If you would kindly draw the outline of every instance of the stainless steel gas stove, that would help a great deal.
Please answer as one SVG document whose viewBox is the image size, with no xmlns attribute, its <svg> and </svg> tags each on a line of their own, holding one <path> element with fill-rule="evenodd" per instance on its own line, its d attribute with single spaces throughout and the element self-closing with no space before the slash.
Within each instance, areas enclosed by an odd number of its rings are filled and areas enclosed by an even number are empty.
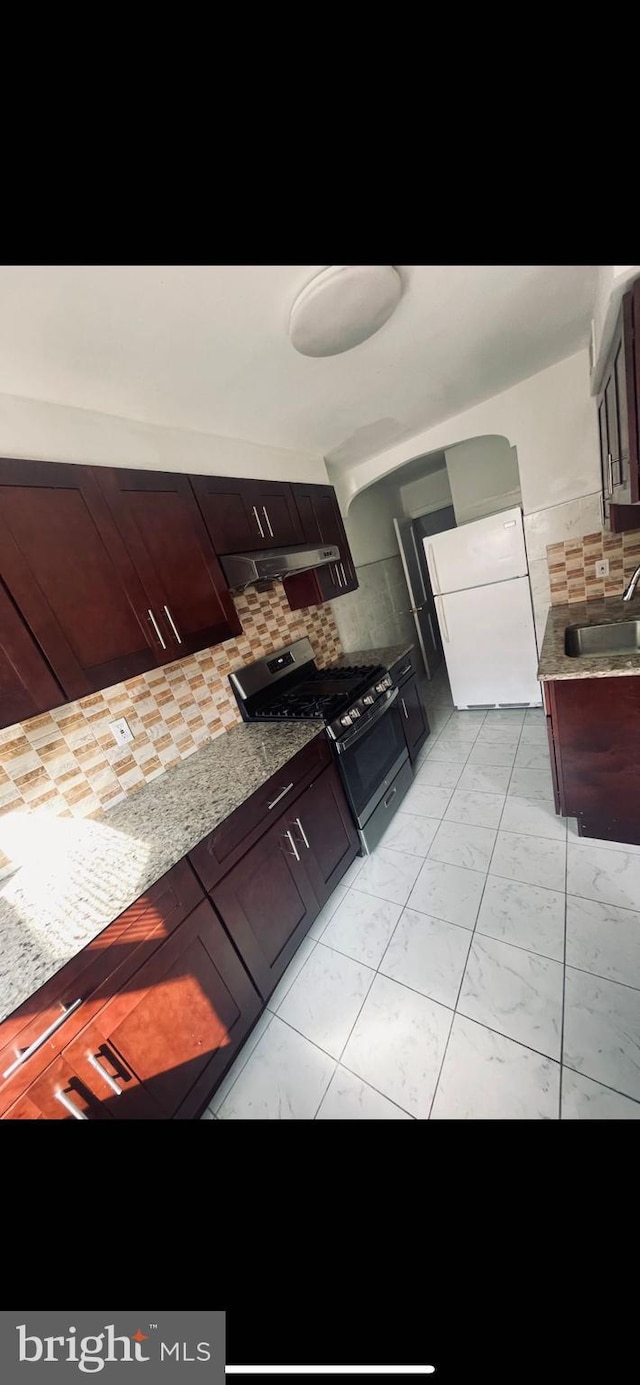
<svg viewBox="0 0 640 1385">
<path fill-rule="evenodd" d="M 397 702 L 398 692 L 388 671 L 380 664 L 349 667 L 334 666 L 318 669 L 309 639 L 303 638 L 229 676 L 244 720 L 316 719 L 324 724 L 357 826 L 363 851 L 368 854 L 378 842 L 411 783 L 413 778 Z"/>
</svg>

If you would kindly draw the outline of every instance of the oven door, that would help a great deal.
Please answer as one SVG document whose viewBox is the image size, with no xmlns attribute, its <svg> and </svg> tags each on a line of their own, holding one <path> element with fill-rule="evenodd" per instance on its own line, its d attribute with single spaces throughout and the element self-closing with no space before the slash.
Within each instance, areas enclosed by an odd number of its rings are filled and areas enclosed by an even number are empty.
<svg viewBox="0 0 640 1385">
<path fill-rule="evenodd" d="M 397 688 L 387 694 L 384 704 L 378 703 L 367 716 L 367 720 L 358 724 L 342 739 L 336 742 L 338 761 L 344 786 L 358 825 L 363 828 L 372 812 L 407 759 L 408 753 L 400 715 L 396 702 Z"/>
</svg>

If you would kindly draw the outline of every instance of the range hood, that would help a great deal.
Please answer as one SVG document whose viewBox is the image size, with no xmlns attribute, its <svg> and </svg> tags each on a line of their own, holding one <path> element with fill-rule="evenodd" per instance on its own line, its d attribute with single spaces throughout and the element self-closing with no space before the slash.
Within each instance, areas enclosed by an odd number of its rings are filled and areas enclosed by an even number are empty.
<svg viewBox="0 0 640 1385">
<path fill-rule="evenodd" d="M 242 554 L 232 554 L 219 558 L 229 587 L 232 591 L 260 581 L 270 581 L 292 574 L 309 570 L 340 559 L 340 552 L 338 547 L 334 545 L 301 549 L 278 549 L 255 551 Z"/>
</svg>

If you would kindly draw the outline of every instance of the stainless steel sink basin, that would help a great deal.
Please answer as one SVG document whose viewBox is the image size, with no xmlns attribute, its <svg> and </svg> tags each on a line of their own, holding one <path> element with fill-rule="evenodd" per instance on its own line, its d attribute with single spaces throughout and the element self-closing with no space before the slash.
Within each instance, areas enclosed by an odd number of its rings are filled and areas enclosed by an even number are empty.
<svg viewBox="0 0 640 1385">
<path fill-rule="evenodd" d="M 640 620 L 628 620 L 615 623 L 582 626 L 575 625 L 565 628 L 565 654 L 570 657 L 583 657 L 606 656 L 621 654 L 640 653 Z"/>
</svg>

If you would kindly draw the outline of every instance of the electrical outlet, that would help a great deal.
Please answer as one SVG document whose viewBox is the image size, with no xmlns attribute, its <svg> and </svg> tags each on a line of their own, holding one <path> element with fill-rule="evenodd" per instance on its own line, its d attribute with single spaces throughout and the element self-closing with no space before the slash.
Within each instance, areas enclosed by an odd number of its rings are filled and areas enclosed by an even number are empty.
<svg viewBox="0 0 640 1385">
<path fill-rule="evenodd" d="M 599 578 L 605 578 L 609 576 L 609 559 L 604 559 L 595 562 L 595 575 Z"/>
<path fill-rule="evenodd" d="M 134 737 L 126 718 L 121 718 L 109 723 L 110 729 L 117 744 L 123 745 L 133 740 Z"/>
</svg>

